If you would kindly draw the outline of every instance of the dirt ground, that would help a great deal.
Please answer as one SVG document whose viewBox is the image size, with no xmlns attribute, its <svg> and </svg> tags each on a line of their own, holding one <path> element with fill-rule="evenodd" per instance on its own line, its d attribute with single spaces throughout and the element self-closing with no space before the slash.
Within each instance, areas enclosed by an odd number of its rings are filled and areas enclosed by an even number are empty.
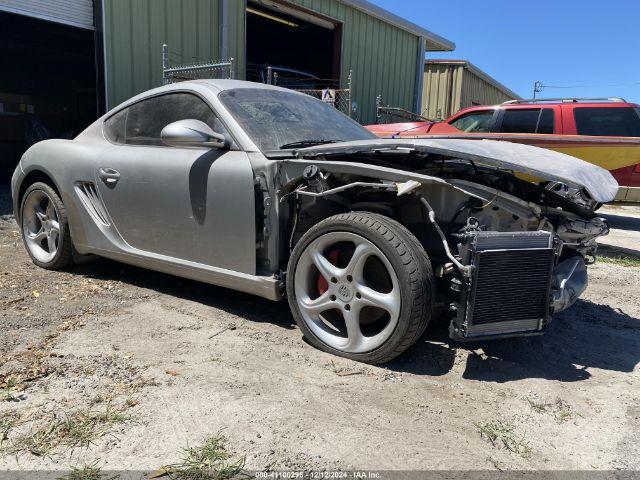
<svg viewBox="0 0 640 480">
<path fill-rule="evenodd" d="M 546 336 L 469 345 L 450 343 L 444 322 L 432 324 L 417 346 L 385 368 L 367 366 L 321 353 L 304 342 L 285 304 L 272 303 L 243 294 L 107 261 L 98 261 L 59 273 L 36 268 L 25 253 L 4 187 L 0 199 L 0 469 L 66 469 L 91 463 L 107 470 L 121 469 L 152 470 L 178 461 L 182 450 L 222 431 L 232 458 L 246 457 L 246 469 L 370 469 L 393 470 L 428 469 L 501 469 L 589 470 L 640 469 L 640 263 L 602 261 L 591 267 L 591 283 L 583 299 L 555 320 Z"/>
</svg>

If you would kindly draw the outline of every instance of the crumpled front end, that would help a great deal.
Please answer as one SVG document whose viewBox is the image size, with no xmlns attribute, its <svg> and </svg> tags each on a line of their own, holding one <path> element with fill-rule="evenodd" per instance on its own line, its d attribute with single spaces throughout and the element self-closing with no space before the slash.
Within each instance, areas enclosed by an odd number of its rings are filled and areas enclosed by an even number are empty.
<svg viewBox="0 0 640 480">
<path fill-rule="evenodd" d="M 303 231 L 307 224 L 337 212 L 366 209 L 396 219 L 413 233 L 429 256 L 436 279 L 436 301 L 439 311 L 451 313 L 450 336 L 458 341 L 542 334 L 553 316 L 573 305 L 587 287 L 587 264 L 594 262 L 597 246 L 596 239 L 608 233 L 607 222 L 593 213 L 596 206 L 613 198 L 618 185 L 608 172 L 575 158 L 546 150 L 501 142 L 416 140 L 411 142 L 389 141 L 354 142 L 328 145 L 301 150 L 292 168 L 316 167 L 326 184 L 323 188 L 296 183 L 286 195 L 295 194 L 299 201 L 293 205 L 297 215 L 291 238 L 294 245 L 297 229 Z"/>
</svg>

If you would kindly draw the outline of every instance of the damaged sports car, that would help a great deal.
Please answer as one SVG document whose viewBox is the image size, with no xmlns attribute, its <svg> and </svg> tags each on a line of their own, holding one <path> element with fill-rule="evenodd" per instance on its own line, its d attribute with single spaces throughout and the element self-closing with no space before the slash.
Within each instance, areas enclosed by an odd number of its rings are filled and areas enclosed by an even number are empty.
<svg viewBox="0 0 640 480">
<path fill-rule="evenodd" d="M 618 185 L 607 171 L 572 157 L 530 146 L 484 140 L 381 140 L 331 106 L 306 95 L 272 86 L 231 80 L 197 80 L 162 87 L 137 96 L 110 111 L 73 140 L 47 140 L 26 151 L 12 179 L 14 208 L 28 254 L 39 267 L 57 269 L 100 256 L 277 300 L 287 298 L 297 325 L 311 344 L 330 353 L 369 363 L 388 362 L 416 342 L 433 318 L 445 317 L 452 338 L 460 341 L 543 334 L 555 314 L 571 306 L 587 286 L 587 265 L 595 260 L 596 238 L 609 232 L 606 222 L 594 214 L 595 207 L 614 198 Z"/>
</svg>

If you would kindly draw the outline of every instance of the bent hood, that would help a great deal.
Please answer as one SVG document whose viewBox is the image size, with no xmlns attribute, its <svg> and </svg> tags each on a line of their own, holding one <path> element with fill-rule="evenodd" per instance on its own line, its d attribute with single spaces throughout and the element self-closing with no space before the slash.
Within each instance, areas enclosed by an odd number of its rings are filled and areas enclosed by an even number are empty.
<svg viewBox="0 0 640 480">
<path fill-rule="evenodd" d="M 417 151 L 442 155 L 454 158 L 470 160 L 476 163 L 531 175 L 544 180 L 561 182 L 571 186 L 584 187 L 596 202 L 605 203 L 613 200 L 617 193 L 619 186 L 609 171 L 574 157 L 554 151 L 522 144 L 491 140 L 452 139 L 375 139 L 371 140 L 345 142 L 322 145 L 297 150 L 296 155 L 300 158 L 308 158 L 399 150 Z"/>
</svg>

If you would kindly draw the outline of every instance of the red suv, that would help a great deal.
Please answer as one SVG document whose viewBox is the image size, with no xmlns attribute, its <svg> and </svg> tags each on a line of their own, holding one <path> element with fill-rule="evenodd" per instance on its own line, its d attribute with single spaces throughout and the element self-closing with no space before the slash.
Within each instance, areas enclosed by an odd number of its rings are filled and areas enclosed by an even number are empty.
<svg viewBox="0 0 640 480">
<path fill-rule="evenodd" d="M 621 186 L 639 188 L 635 189 L 621 189 L 621 199 L 640 200 L 640 106 L 618 98 L 600 99 L 552 99 L 516 100 L 493 106 L 476 106 L 464 109 L 443 122 L 421 122 L 370 126 L 370 130 L 381 136 L 455 135 L 464 133 L 474 137 L 494 138 L 532 144 L 569 154 L 611 170 Z"/>
</svg>

